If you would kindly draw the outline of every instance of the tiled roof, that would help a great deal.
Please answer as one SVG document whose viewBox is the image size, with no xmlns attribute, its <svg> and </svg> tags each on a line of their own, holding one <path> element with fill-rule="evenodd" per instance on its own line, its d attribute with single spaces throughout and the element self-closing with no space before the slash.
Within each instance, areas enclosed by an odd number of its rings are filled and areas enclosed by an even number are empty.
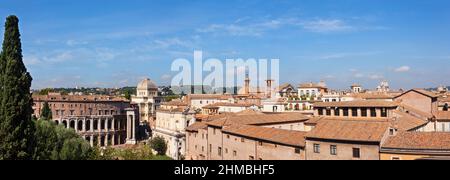
<svg viewBox="0 0 450 180">
<path fill-rule="evenodd" d="M 394 96 L 389 94 L 383 93 L 353 93 L 349 95 L 346 96 L 362 99 L 368 99 L 366 100 L 375 99 L 393 99 L 394 97 Z"/>
<path fill-rule="evenodd" d="M 399 130 L 404 131 L 408 131 L 427 124 L 428 122 L 428 121 L 421 119 L 404 112 L 398 111 L 397 110 L 393 112 L 397 115 L 397 118 L 396 119 L 391 121 L 391 125 Z"/>
<path fill-rule="evenodd" d="M 234 125 L 230 126 L 224 127 L 223 132 L 246 137 L 262 140 L 268 141 L 273 143 L 299 147 L 305 147 L 305 141 L 304 137 L 307 132 L 294 131 L 286 130 L 271 128 L 260 127 L 256 126 L 242 125 Z"/>
<path fill-rule="evenodd" d="M 219 119 L 206 123 L 212 126 L 221 127 L 230 125 L 234 124 L 255 125 L 278 124 L 283 123 L 296 122 L 305 121 L 309 118 L 299 113 L 262 113 L 246 111 L 245 112 L 229 115 L 224 118 Z"/>
<path fill-rule="evenodd" d="M 173 100 L 174 101 L 166 102 L 161 103 L 161 105 L 172 106 L 187 106 L 187 103 L 181 101 Z"/>
<path fill-rule="evenodd" d="M 33 95 L 32 97 L 34 101 L 55 102 L 69 102 L 73 101 L 78 102 L 130 102 L 126 99 L 121 97 L 114 96 L 94 95 Z"/>
<path fill-rule="evenodd" d="M 438 132 L 400 132 L 395 136 L 389 137 L 386 141 L 382 146 L 382 148 L 399 149 L 423 150 L 450 150 L 450 133 Z"/>
<path fill-rule="evenodd" d="M 353 141 L 360 142 L 380 142 L 386 133 L 389 127 L 389 123 L 384 121 L 368 121 L 336 120 L 320 120 L 313 130 L 307 134 L 307 138 L 321 139 L 332 140 Z"/>
<path fill-rule="evenodd" d="M 206 108 L 211 108 L 223 106 L 228 107 L 248 107 L 257 106 L 253 103 L 232 103 L 218 102 L 220 103 L 211 104 L 203 107 Z"/>
<path fill-rule="evenodd" d="M 398 105 L 398 103 L 389 101 L 385 101 L 367 100 L 362 100 L 360 101 L 351 101 L 331 102 L 319 102 L 314 104 L 314 107 L 393 107 L 391 108 L 399 106 Z"/>
<path fill-rule="evenodd" d="M 300 84 L 299 87 L 300 88 L 326 88 L 324 89 L 328 88 L 317 83 L 302 83 L 304 84 Z"/>
<path fill-rule="evenodd" d="M 199 129 L 203 129 L 207 128 L 207 124 L 204 122 L 195 122 L 195 123 L 191 125 L 186 128 L 186 131 L 197 132 L 198 132 Z"/>
<path fill-rule="evenodd" d="M 438 111 L 435 115 L 436 119 L 441 120 L 450 120 L 450 111 Z"/>
</svg>

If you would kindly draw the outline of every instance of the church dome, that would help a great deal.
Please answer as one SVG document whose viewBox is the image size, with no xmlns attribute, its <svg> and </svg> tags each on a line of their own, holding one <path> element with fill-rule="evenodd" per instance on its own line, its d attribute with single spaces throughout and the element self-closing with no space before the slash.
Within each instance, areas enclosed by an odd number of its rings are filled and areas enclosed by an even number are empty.
<svg viewBox="0 0 450 180">
<path fill-rule="evenodd" d="M 142 90 L 152 89 L 154 90 L 159 88 L 157 86 L 151 79 L 147 78 L 145 79 L 140 82 L 139 83 L 137 87 L 137 89 Z"/>
</svg>

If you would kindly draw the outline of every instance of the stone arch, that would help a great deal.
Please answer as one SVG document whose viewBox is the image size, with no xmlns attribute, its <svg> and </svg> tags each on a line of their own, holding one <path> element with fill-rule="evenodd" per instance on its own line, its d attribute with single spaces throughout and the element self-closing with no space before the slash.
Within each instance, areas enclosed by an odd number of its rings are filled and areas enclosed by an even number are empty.
<svg viewBox="0 0 450 180">
<path fill-rule="evenodd" d="M 73 129 L 75 129 L 75 123 L 77 123 L 73 120 L 71 120 L 70 123 L 69 127 Z"/>
<path fill-rule="evenodd" d="M 91 129 L 91 121 L 90 120 L 86 120 L 85 124 L 86 128 L 85 126 L 86 131 L 90 131 Z"/>
<path fill-rule="evenodd" d="M 83 121 L 81 120 L 80 119 L 77 123 L 77 129 L 78 131 L 82 131 L 83 129 Z"/>
<path fill-rule="evenodd" d="M 107 127 L 108 129 L 112 129 L 112 119 L 107 119 Z"/>
<path fill-rule="evenodd" d="M 63 120 L 62 123 L 66 129 L 68 126 L 68 124 L 66 120 Z"/>
<path fill-rule="evenodd" d="M 98 127 L 99 129 L 98 124 L 98 119 L 94 119 L 93 122 L 93 130 L 99 130 Z"/>
</svg>

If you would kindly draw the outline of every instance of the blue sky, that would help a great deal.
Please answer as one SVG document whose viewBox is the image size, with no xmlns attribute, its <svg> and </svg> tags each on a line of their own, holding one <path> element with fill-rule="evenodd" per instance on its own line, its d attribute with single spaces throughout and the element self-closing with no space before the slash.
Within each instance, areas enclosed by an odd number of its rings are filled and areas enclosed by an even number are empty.
<svg viewBox="0 0 450 180">
<path fill-rule="evenodd" d="M 280 58 L 281 81 L 296 84 L 304 82 L 325 80 L 331 88 L 341 89 L 346 88 L 352 83 L 360 83 L 369 88 L 373 88 L 383 79 L 389 80 L 393 88 L 434 87 L 440 85 L 450 85 L 450 1 L 446 0 L 271 0 L 150 0 L 16 0 L 1 0 L 0 5 L 0 16 L 4 19 L 7 15 L 14 14 L 20 17 L 24 57 L 25 62 L 34 79 L 32 88 L 89 86 L 102 87 L 118 87 L 136 84 L 143 77 L 148 76 L 160 84 L 167 84 L 170 77 L 174 75 L 170 70 L 172 61 L 177 58 L 193 59 L 193 50 L 202 50 L 207 58 Z"/>
</svg>

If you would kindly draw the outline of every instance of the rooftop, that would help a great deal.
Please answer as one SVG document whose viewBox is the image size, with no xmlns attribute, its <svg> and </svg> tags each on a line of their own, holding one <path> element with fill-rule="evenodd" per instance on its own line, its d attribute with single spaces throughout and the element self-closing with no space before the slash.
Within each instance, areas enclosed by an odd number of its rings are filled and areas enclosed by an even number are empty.
<svg viewBox="0 0 450 180">
<path fill-rule="evenodd" d="M 266 113 L 247 111 L 242 112 L 234 114 L 230 114 L 223 118 L 222 118 L 206 123 L 211 126 L 220 127 L 227 126 L 235 124 L 252 125 L 262 125 L 275 124 L 305 121 L 309 118 L 299 113 Z"/>
<path fill-rule="evenodd" d="M 55 102 L 130 102 L 126 99 L 121 97 L 113 96 L 93 95 L 34 95 L 33 93 L 32 97 L 34 101 Z"/>
<path fill-rule="evenodd" d="M 395 136 L 389 137 L 386 141 L 382 146 L 382 148 L 395 149 L 399 149 L 422 150 L 450 150 L 450 133 L 436 132 L 400 132 Z"/>
<path fill-rule="evenodd" d="M 334 140 L 348 141 L 365 142 L 380 142 L 389 128 L 389 123 L 385 121 L 364 121 L 342 120 L 320 120 L 316 126 L 312 131 L 307 134 L 307 138 Z"/>
<path fill-rule="evenodd" d="M 230 126 L 224 127 L 223 132 L 241 136 L 263 140 L 275 143 L 280 144 L 299 147 L 305 147 L 305 141 L 304 137 L 307 132 L 293 131 L 285 130 L 272 128 L 268 128 L 255 126 L 243 125 L 234 125 Z"/>
</svg>

